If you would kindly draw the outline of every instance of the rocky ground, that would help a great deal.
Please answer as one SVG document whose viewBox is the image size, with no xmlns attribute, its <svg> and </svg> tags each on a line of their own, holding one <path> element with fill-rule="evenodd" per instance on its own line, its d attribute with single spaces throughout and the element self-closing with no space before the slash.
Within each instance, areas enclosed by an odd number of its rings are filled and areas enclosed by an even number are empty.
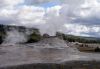
<svg viewBox="0 0 100 69">
<path fill-rule="evenodd" d="M 17 44 L 13 45 L 9 44 L 5 44 L 0 46 L 0 69 L 98 69 L 100 68 L 99 63 L 100 65 L 100 54 L 98 53 L 86 53 L 80 52 L 75 48 L 69 47 L 71 46 L 64 41 L 56 37 L 52 37 L 54 38 L 46 38 L 36 43 L 24 44 Z"/>
</svg>

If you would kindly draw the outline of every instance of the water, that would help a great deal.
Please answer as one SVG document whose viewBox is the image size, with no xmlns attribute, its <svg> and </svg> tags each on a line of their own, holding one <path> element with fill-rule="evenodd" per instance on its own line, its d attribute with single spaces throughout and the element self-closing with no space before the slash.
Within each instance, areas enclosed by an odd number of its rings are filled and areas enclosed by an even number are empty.
<svg viewBox="0 0 100 69">
<path fill-rule="evenodd" d="M 86 53 L 82 53 L 80 52 L 76 49 L 72 48 L 66 44 L 66 42 L 58 38 L 48 38 L 44 39 L 37 43 L 23 44 L 9 45 L 5 44 L 0 46 L 0 67 L 7 66 L 17 65 L 24 64 L 39 63 L 60 63 L 68 61 L 77 60 L 85 60 L 83 61 L 92 60 L 100 60 L 100 54 Z"/>
</svg>

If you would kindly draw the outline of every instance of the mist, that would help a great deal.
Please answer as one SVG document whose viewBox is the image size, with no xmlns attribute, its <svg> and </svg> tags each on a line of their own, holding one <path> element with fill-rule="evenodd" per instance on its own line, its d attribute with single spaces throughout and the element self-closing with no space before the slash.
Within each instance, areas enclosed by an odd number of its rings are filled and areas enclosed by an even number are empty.
<svg viewBox="0 0 100 69">
<path fill-rule="evenodd" d="M 23 43 L 27 41 L 27 35 L 25 33 L 21 32 L 17 31 L 19 30 L 11 29 L 13 30 L 7 31 L 5 32 L 7 33 L 3 41 L 2 45 L 6 44 L 5 45 L 7 44 L 8 45 L 14 45 L 19 43 Z"/>
</svg>

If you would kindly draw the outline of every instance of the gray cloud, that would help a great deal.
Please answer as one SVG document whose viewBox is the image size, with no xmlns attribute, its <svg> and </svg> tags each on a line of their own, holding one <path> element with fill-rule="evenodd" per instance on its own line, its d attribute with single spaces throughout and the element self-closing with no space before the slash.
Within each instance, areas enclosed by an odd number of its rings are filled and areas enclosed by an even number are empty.
<svg viewBox="0 0 100 69">
<path fill-rule="evenodd" d="M 78 24 L 90 25 L 91 26 L 92 24 L 92 26 L 96 25 L 100 25 L 100 19 L 95 17 L 90 17 L 92 18 L 78 18 L 72 21 L 74 23 L 78 23 L 76 24 L 80 23 Z"/>
<path fill-rule="evenodd" d="M 11 24 L 19 22 L 15 19 L 13 18 L 8 18 L 4 17 L 6 18 L 2 17 L 4 18 L 0 18 L 0 24 L 6 24 L 4 25 Z"/>
<path fill-rule="evenodd" d="M 24 3 L 28 5 L 37 5 L 50 2 L 55 1 L 53 0 L 25 0 Z"/>
<path fill-rule="evenodd" d="M 36 27 L 40 29 L 41 29 L 41 33 L 49 33 L 50 35 L 54 35 L 56 31 L 59 31 L 70 34 L 81 35 L 99 36 L 100 28 L 100 14 L 99 16 L 100 8 L 99 10 L 100 4 L 98 0 L 67 0 L 2 0 L 2 1 L 0 0 L 0 8 L 3 8 L 0 11 L 0 23 L 3 24 L 8 24 L 21 25 L 31 27 Z M 50 7 L 46 8 L 39 6 L 36 7 L 35 4 L 38 4 L 36 5 L 47 3 L 53 1 L 51 2 L 56 1 L 62 2 L 61 3 L 55 6 Z M 19 5 L 20 4 L 22 5 Z M 95 27 L 96 26 L 98 27 Z"/>
</svg>

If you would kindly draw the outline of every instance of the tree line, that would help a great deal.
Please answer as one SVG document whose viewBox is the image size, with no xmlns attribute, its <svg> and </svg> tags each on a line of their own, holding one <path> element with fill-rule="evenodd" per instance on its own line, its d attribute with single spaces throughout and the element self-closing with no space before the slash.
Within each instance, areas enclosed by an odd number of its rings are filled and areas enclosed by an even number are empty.
<svg viewBox="0 0 100 69">
<path fill-rule="evenodd" d="M 33 32 L 28 36 L 28 41 L 27 39 L 26 43 L 31 43 L 36 42 L 40 40 L 42 40 L 40 39 L 46 36 L 47 37 L 48 34 L 48 36 L 49 37 L 48 33 L 47 35 L 45 32 L 46 35 L 41 36 L 41 35 L 38 29 L 34 28 L 27 28 L 23 26 L 18 26 L 6 25 L 0 24 L 0 45 L 2 43 L 4 38 L 5 38 L 7 33 L 5 32 L 8 31 L 9 31 L 13 29 L 17 29 L 20 33 L 21 32 L 25 33 L 26 30 L 29 30 Z M 87 43 L 100 43 L 100 39 L 95 38 L 91 37 L 86 37 L 78 36 L 70 35 L 58 32 L 57 31 L 56 36 L 60 36 L 61 39 L 61 37 L 66 41 L 70 42 L 74 42 Z"/>
<path fill-rule="evenodd" d="M 66 40 L 70 42 L 74 42 L 87 43 L 100 43 L 100 39 L 98 39 L 94 37 L 86 37 L 78 36 L 70 35 L 62 34 L 64 40 Z"/>
<path fill-rule="evenodd" d="M 41 36 L 38 29 L 34 28 L 27 28 L 23 26 L 18 26 L 6 25 L 0 24 L 0 45 L 2 43 L 5 38 L 6 38 L 7 34 L 8 31 L 17 30 L 18 32 L 22 32 L 22 33 L 26 34 L 26 32 L 27 30 L 31 32 L 33 32 L 29 35 L 28 36 L 28 41 L 27 39 L 26 43 L 30 42 L 28 43 L 39 41 Z"/>
</svg>

